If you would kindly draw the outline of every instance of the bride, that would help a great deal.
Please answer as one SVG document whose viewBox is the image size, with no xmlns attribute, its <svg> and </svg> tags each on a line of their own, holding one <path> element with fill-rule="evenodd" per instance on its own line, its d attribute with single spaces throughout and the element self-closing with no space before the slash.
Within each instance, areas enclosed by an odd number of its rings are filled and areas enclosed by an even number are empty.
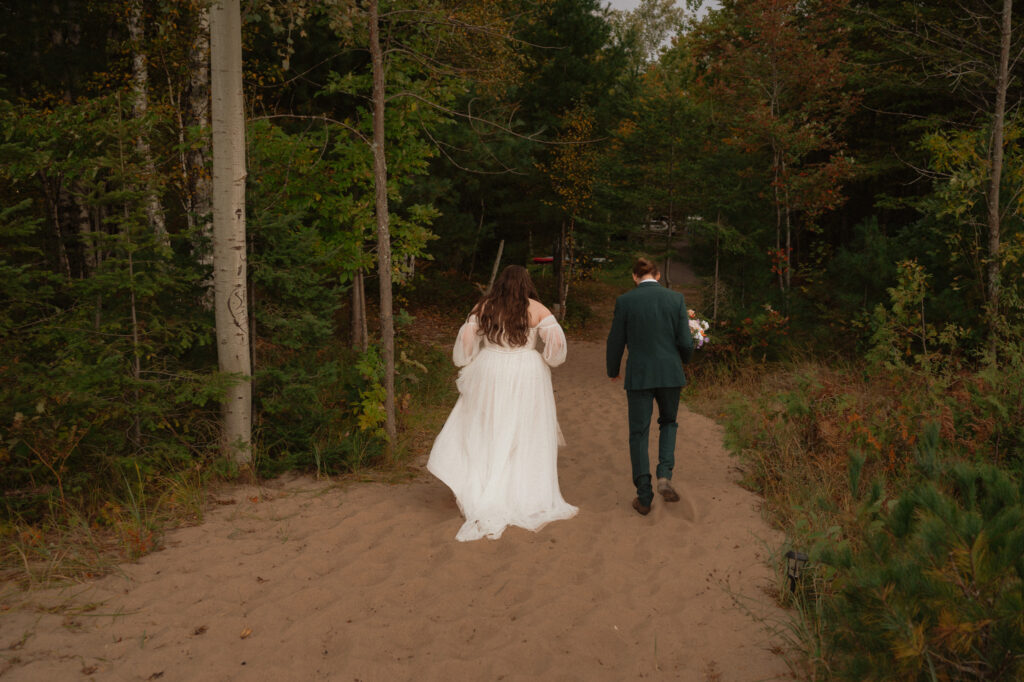
<svg viewBox="0 0 1024 682">
<path fill-rule="evenodd" d="M 564 501 L 560 493 L 557 474 L 557 446 L 564 444 L 557 420 L 549 368 L 564 363 L 567 352 L 564 332 L 548 309 L 539 302 L 537 292 L 525 267 L 512 265 L 504 269 L 489 292 L 478 302 L 460 329 L 453 350 L 453 362 L 461 368 L 457 382 L 460 395 L 448 419 L 434 443 L 426 468 L 452 490 L 465 520 L 455 539 L 462 541 L 499 537 L 509 524 L 536 531 L 549 522 L 573 517 L 578 509 Z"/>
</svg>

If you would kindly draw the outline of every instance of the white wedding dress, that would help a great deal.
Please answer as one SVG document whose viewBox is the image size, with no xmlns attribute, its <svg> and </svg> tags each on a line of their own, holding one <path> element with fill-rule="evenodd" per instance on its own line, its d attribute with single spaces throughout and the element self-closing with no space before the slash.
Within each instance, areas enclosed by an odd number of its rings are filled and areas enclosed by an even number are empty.
<svg viewBox="0 0 1024 682">
<path fill-rule="evenodd" d="M 472 314 L 460 330 L 453 349 L 453 362 L 461 368 L 457 381 L 460 396 L 434 444 L 426 467 L 452 490 L 465 520 L 455 539 L 462 541 L 499 537 L 509 524 L 536 531 L 549 522 L 573 517 L 578 509 L 564 501 L 560 493 L 557 471 L 557 447 L 564 443 L 557 421 L 550 369 L 563 363 L 567 354 L 565 334 L 552 315 L 530 329 L 526 345 L 517 348 L 492 343 L 480 334 L 476 316 Z"/>
</svg>

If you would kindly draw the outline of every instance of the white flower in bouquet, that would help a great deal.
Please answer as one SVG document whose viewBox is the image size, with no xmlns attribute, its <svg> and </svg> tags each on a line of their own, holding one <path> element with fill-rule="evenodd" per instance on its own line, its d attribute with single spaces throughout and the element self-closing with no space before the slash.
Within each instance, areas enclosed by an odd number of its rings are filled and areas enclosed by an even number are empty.
<svg viewBox="0 0 1024 682">
<path fill-rule="evenodd" d="M 693 309 L 688 309 L 689 323 L 690 331 L 693 337 L 696 348 L 700 348 L 706 343 L 710 341 L 708 333 L 709 323 L 705 320 L 699 319 Z"/>
</svg>

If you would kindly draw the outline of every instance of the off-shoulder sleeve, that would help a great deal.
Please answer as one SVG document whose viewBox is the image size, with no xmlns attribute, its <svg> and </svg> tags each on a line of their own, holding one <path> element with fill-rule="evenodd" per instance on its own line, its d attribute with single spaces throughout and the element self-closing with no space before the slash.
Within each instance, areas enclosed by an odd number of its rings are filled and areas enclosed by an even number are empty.
<svg viewBox="0 0 1024 682">
<path fill-rule="evenodd" d="M 538 333 L 544 344 L 543 353 L 543 359 L 549 366 L 554 367 L 561 365 L 567 358 L 567 345 L 564 332 L 553 315 L 549 315 L 538 324 Z"/>
<path fill-rule="evenodd" d="M 481 339 L 478 322 L 476 315 L 470 315 L 466 322 L 461 326 L 456 339 L 453 350 L 453 361 L 456 366 L 463 367 L 469 364 L 475 357 L 480 349 Z"/>
</svg>

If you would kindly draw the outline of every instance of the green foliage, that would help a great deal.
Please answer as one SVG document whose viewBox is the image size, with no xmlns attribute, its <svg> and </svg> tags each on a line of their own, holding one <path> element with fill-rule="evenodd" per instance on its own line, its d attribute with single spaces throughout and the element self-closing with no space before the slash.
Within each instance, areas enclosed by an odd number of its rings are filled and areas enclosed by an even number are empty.
<svg viewBox="0 0 1024 682">
<path fill-rule="evenodd" d="M 261 370 L 256 378 L 258 419 L 254 425 L 258 472 L 265 475 L 275 475 L 287 470 L 315 471 L 320 474 L 349 473 L 373 463 L 383 452 L 383 405 L 382 366 L 378 350 L 374 346 L 363 355 L 329 341 L 324 341 L 324 346 L 314 353 L 281 351 L 273 365 Z"/>
<path fill-rule="evenodd" d="M 372 254 L 367 246 L 375 241 L 372 222 L 368 151 L 361 142 L 335 137 L 333 150 L 327 154 L 306 136 L 294 135 L 274 126 L 257 126 L 252 137 L 252 198 L 256 216 L 250 224 L 254 250 L 251 254 L 255 327 L 254 429 L 257 470 L 267 476 L 294 469 L 330 474 L 351 472 L 377 462 L 383 451 L 383 367 L 375 345 L 362 355 L 340 344 L 338 325 L 355 271 L 372 268 Z M 424 229 L 434 215 L 413 205 L 404 219 L 399 203 L 392 215 L 397 257 L 416 256 L 430 235 Z M 395 186 L 406 184 L 407 175 L 398 174 Z"/>
<path fill-rule="evenodd" d="M 135 184 L 143 163 L 134 146 L 122 142 L 148 130 L 152 120 L 130 120 L 118 97 L 102 97 L 45 112 L 3 102 L 3 170 L 0 174 L 0 195 L 20 197 L 3 212 L 0 228 L 0 268 L 5 276 L 0 330 L 6 341 L 0 348 L 0 455 L 5 469 L 4 512 L 30 522 L 38 521 L 54 507 L 96 509 L 107 495 L 120 496 L 117 473 L 130 454 L 136 457 L 145 477 L 160 469 L 169 474 L 205 459 L 215 426 L 214 407 L 223 393 L 224 380 L 199 369 L 209 356 L 212 334 L 201 308 L 179 304 L 200 299 L 201 268 L 184 255 L 178 240 L 170 253 L 149 229 L 141 203 L 146 191 Z M 61 239 L 63 227 L 38 216 L 75 211 L 80 215 L 75 239 Z"/>
<path fill-rule="evenodd" d="M 915 364 L 927 365 L 940 357 L 947 362 L 959 357 L 958 342 L 966 336 L 966 331 L 950 323 L 940 330 L 926 318 L 926 303 L 929 277 L 924 268 L 914 261 L 904 261 L 897 264 L 897 285 L 889 288 L 890 307 L 877 304 L 871 322 L 873 333 L 871 339 L 872 348 L 868 355 L 868 360 L 894 368 L 905 367 L 911 359 Z"/>
<path fill-rule="evenodd" d="M 806 675 L 850 679 L 1017 679 L 1021 673 L 1021 621 L 1024 533 L 1022 496 L 1024 467 L 1022 343 L 1016 338 L 999 348 L 1005 363 L 968 372 L 942 361 L 885 368 L 864 366 L 829 369 L 813 364 L 761 374 L 752 382 L 737 371 L 726 407 L 711 407 L 726 414 L 726 443 L 744 460 L 745 483 L 765 495 L 770 516 L 787 532 L 788 543 L 810 553 L 811 561 L 795 595 L 792 631 L 803 638 L 795 644 L 808 655 Z M 691 403 L 701 407 L 706 398 Z"/>
<path fill-rule="evenodd" d="M 360 430 L 380 436 L 384 435 L 383 426 L 385 419 L 383 404 L 385 391 L 382 383 L 384 368 L 379 352 L 374 346 L 363 354 L 356 364 L 356 368 L 367 383 L 365 387 L 359 391 L 359 400 L 357 410 L 357 422 Z"/>
<path fill-rule="evenodd" d="M 877 216 L 873 215 L 854 226 L 852 238 L 837 248 L 828 261 L 827 270 L 820 284 L 808 293 L 818 306 L 816 313 L 823 319 L 852 333 L 857 333 L 865 311 L 874 311 L 877 305 L 890 301 L 887 289 L 896 282 L 896 263 L 905 260 L 899 241 L 885 234 Z M 843 286 L 834 286 L 835 282 L 841 282 Z"/>
<path fill-rule="evenodd" d="M 810 5 L 800 2 L 724 1 L 723 10 L 695 27 L 690 42 L 699 66 L 698 95 L 721 118 L 719 139 L 741 151 L 746 161 L 740 175 L 758 174 L 766 190 L 758 197 L 764 204 L 759 220 L 763 228 L 772 223 L 778 263 L 778 285 L 783 292 L 791 289 L 793 241 L 804 232 L 817 232 L 819 217 L 845 203 L 842 184 L 854 174 L 854 160 L 845 153 L 845 143 L 839 133 L 854 107 L 855 94 L 845 86 L 851 68 L 846 57 L 848 46 L 837 21 L 846 8 L 848 0 L 823 0 Z"/>
<path fill-rule="evenodd" d="M 824 618 L 828 620 L 832 671 L 840 678 L 858 680 L 925 679 L 1013 680 L 1024 674 L 1024 662 L 1019 655 L 1024 648 L 1024 505 L 1022 480 L 989 465 L 955 464 L 901 495 L 868 529 L 858 550 L 853 553 L 823 549 L 817 558 L 837 570 L 836 593 Z"/>
</svg>

